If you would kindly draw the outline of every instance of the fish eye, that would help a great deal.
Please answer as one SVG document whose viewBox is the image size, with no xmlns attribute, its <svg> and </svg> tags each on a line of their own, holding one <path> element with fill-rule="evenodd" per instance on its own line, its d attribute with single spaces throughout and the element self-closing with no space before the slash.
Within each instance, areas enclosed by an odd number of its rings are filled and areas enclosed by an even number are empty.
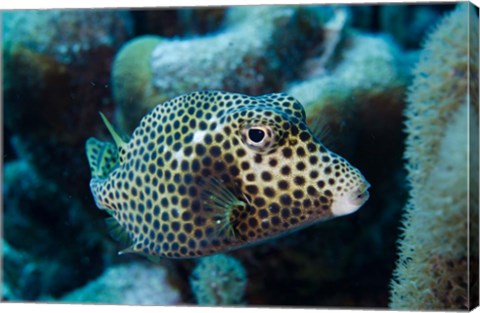
<svg viewBox="0 0 480 313">
<path fill-rule="evenodd" d="M 248 136 L 251 141 L 257 143 L 259 143 L 264 139 L 265 135 L 265 131 L 262 129 L 256 128 L 252 128 L 248 130 Z"/>
<path fill-rule="evenodd" d="M 274 139 L 274 134 L 272 128 L 268 126 L 264 125 L 257 125 L 245 127 L 242 131 L 242 138 L 246 145 L 255 150 L 264 150 L 269 148 L 273 145 Z"/>
</svg>

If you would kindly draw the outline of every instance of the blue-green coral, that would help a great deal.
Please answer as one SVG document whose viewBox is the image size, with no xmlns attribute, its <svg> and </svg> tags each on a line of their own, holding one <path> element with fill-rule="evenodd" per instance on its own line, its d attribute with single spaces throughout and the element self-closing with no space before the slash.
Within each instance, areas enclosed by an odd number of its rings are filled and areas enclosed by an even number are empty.
<svg viewBox="0 0 480 313">
<path fill-rule="evenodd" d="M 64 64 L 80 63 L 88 52 L 103 46 L 112 46 L 117 47 L 133 33 L 133 27 L 131 17 L 127 11 L 113 10 L 57 10 L 25 10 L 7 11 L 3 13 L 3 31 L 5 47 L 8 49 L 18 44 L 37 53 L 51 56 L 58 62 Z"/>
<path fill-rule="evenodd" d="M 469 262 L 474 261 L 478 265 L 478 244 L 469 247 L 468 220 L 478 221 L 478 171 L 469 177 L 469 135 L 468 122 L 472 123 L 472 136 L 478 136 L 478 94 L 469 92 L 469 82 L 478 89 L 478 49 L 469 49 L 469 43 L 478 48 L 478 17 L 469 4 L 462 4 L 440 22 L 433 32 L 428 36 L 414 73 L 415 77 L 408 95 L 406 130 L 408 134 L 405 155 L 408 161 L 407 168 L 411 191 L 405 214 L 403 232 L 400 242 L 400 255 L 392 284 L 390 307 L 396 309 L 424 310 L 429 309 L 467 309 L 473 305 L 468 286 L 476 283 L 469 281 Z M 478 271 L 476 277 L 478 287 Z M 475 270 L 475 264 L 470 269 Z"/>
<path fill-rule="evenodd" d="M 110 266 L 99 278 L 90 282 L 85 286 L 67 294 L 60 299 L 61 302 L 72 303 L 90 303 L 140 305 L 174 305 L 179 303 L 181 299 L 179 290 L 172 286 L 168 279 L 168 273 L 167 269 L 157 264 L 134 262 Z"/>
<path fill-rule="evenodd" d="M 190 278 L 191 288 L 199 305 L 230 305 L 241 304 L 244 293 L 247 283 L 246 271 L 241 263 L 233 257 L 221 254 L 211 256 L 202 258 L 194 269 Z"/>
</svg>

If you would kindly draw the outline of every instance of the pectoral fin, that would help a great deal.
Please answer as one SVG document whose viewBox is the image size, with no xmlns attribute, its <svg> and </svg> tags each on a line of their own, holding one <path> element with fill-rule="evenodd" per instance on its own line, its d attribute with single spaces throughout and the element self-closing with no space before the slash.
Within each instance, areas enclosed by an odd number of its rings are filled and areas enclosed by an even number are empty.
<svg viewBox="0 0 480 313">
<path fill-rule="evenodd" d="M 229 238 L 236 237 L 235 228 L 235 224 L 232 213 L 234 208 L 246 206 L 246 203 L 240 200 L 223 184 L 216 178 L 209 178 L 203 180 L 204 189 L 201 194 L 203 202 L 207 209 L 211 210 L 213 221 L 217 230 L 218 234 L 224 234 Z"/>
</svg>

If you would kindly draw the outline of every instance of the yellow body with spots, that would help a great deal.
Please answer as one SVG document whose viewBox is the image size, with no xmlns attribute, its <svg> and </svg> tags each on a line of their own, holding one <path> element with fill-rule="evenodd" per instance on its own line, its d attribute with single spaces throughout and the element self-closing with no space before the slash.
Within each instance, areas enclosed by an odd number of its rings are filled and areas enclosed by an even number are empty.
<svg viewBox="0 0 480 313">
<path fill-rule="evenodd" d="M 326 149 L 307 127 L 303 108 L 299 102 L 286 94 L 272 94 L 256 97 L 217 91 L 203 91 L 180 96 L 159 105 L 143 118 L 128 143 L 119 137 L 107 121 L 107 125 L 114 136 L 116 145 L 100 142 L 92 138 L 87 142 L 87 154 L 92 171 L 91 189 L 99 209 L 106 209 L 127 233 L 132 245 L 124 251 L 176 258 L 203 256 L 240 247 L 274 237 L 319 221 L 355 212 L 368 198 L 368 183 L 359 171 L 342 158 Z"/>
</svg>

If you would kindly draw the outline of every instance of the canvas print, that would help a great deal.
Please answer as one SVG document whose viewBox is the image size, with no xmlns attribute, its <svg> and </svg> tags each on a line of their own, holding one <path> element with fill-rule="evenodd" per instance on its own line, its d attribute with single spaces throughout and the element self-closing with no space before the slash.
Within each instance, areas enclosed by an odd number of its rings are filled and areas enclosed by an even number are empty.
<svg viewBox="0 0 480 313">
<path fill-rule="evenodd" d="M 4 302 L 261 307 L 368 308 L 422 310 L 469 310 L 479 305 L 478 242 L 478 48 L 478 8 L 468 2 L 404 4 L 400 3 L 219 6 L 176 8 L 10 10 L 2 12 L 3 182 L 1 297 Z"/>
</svg>

